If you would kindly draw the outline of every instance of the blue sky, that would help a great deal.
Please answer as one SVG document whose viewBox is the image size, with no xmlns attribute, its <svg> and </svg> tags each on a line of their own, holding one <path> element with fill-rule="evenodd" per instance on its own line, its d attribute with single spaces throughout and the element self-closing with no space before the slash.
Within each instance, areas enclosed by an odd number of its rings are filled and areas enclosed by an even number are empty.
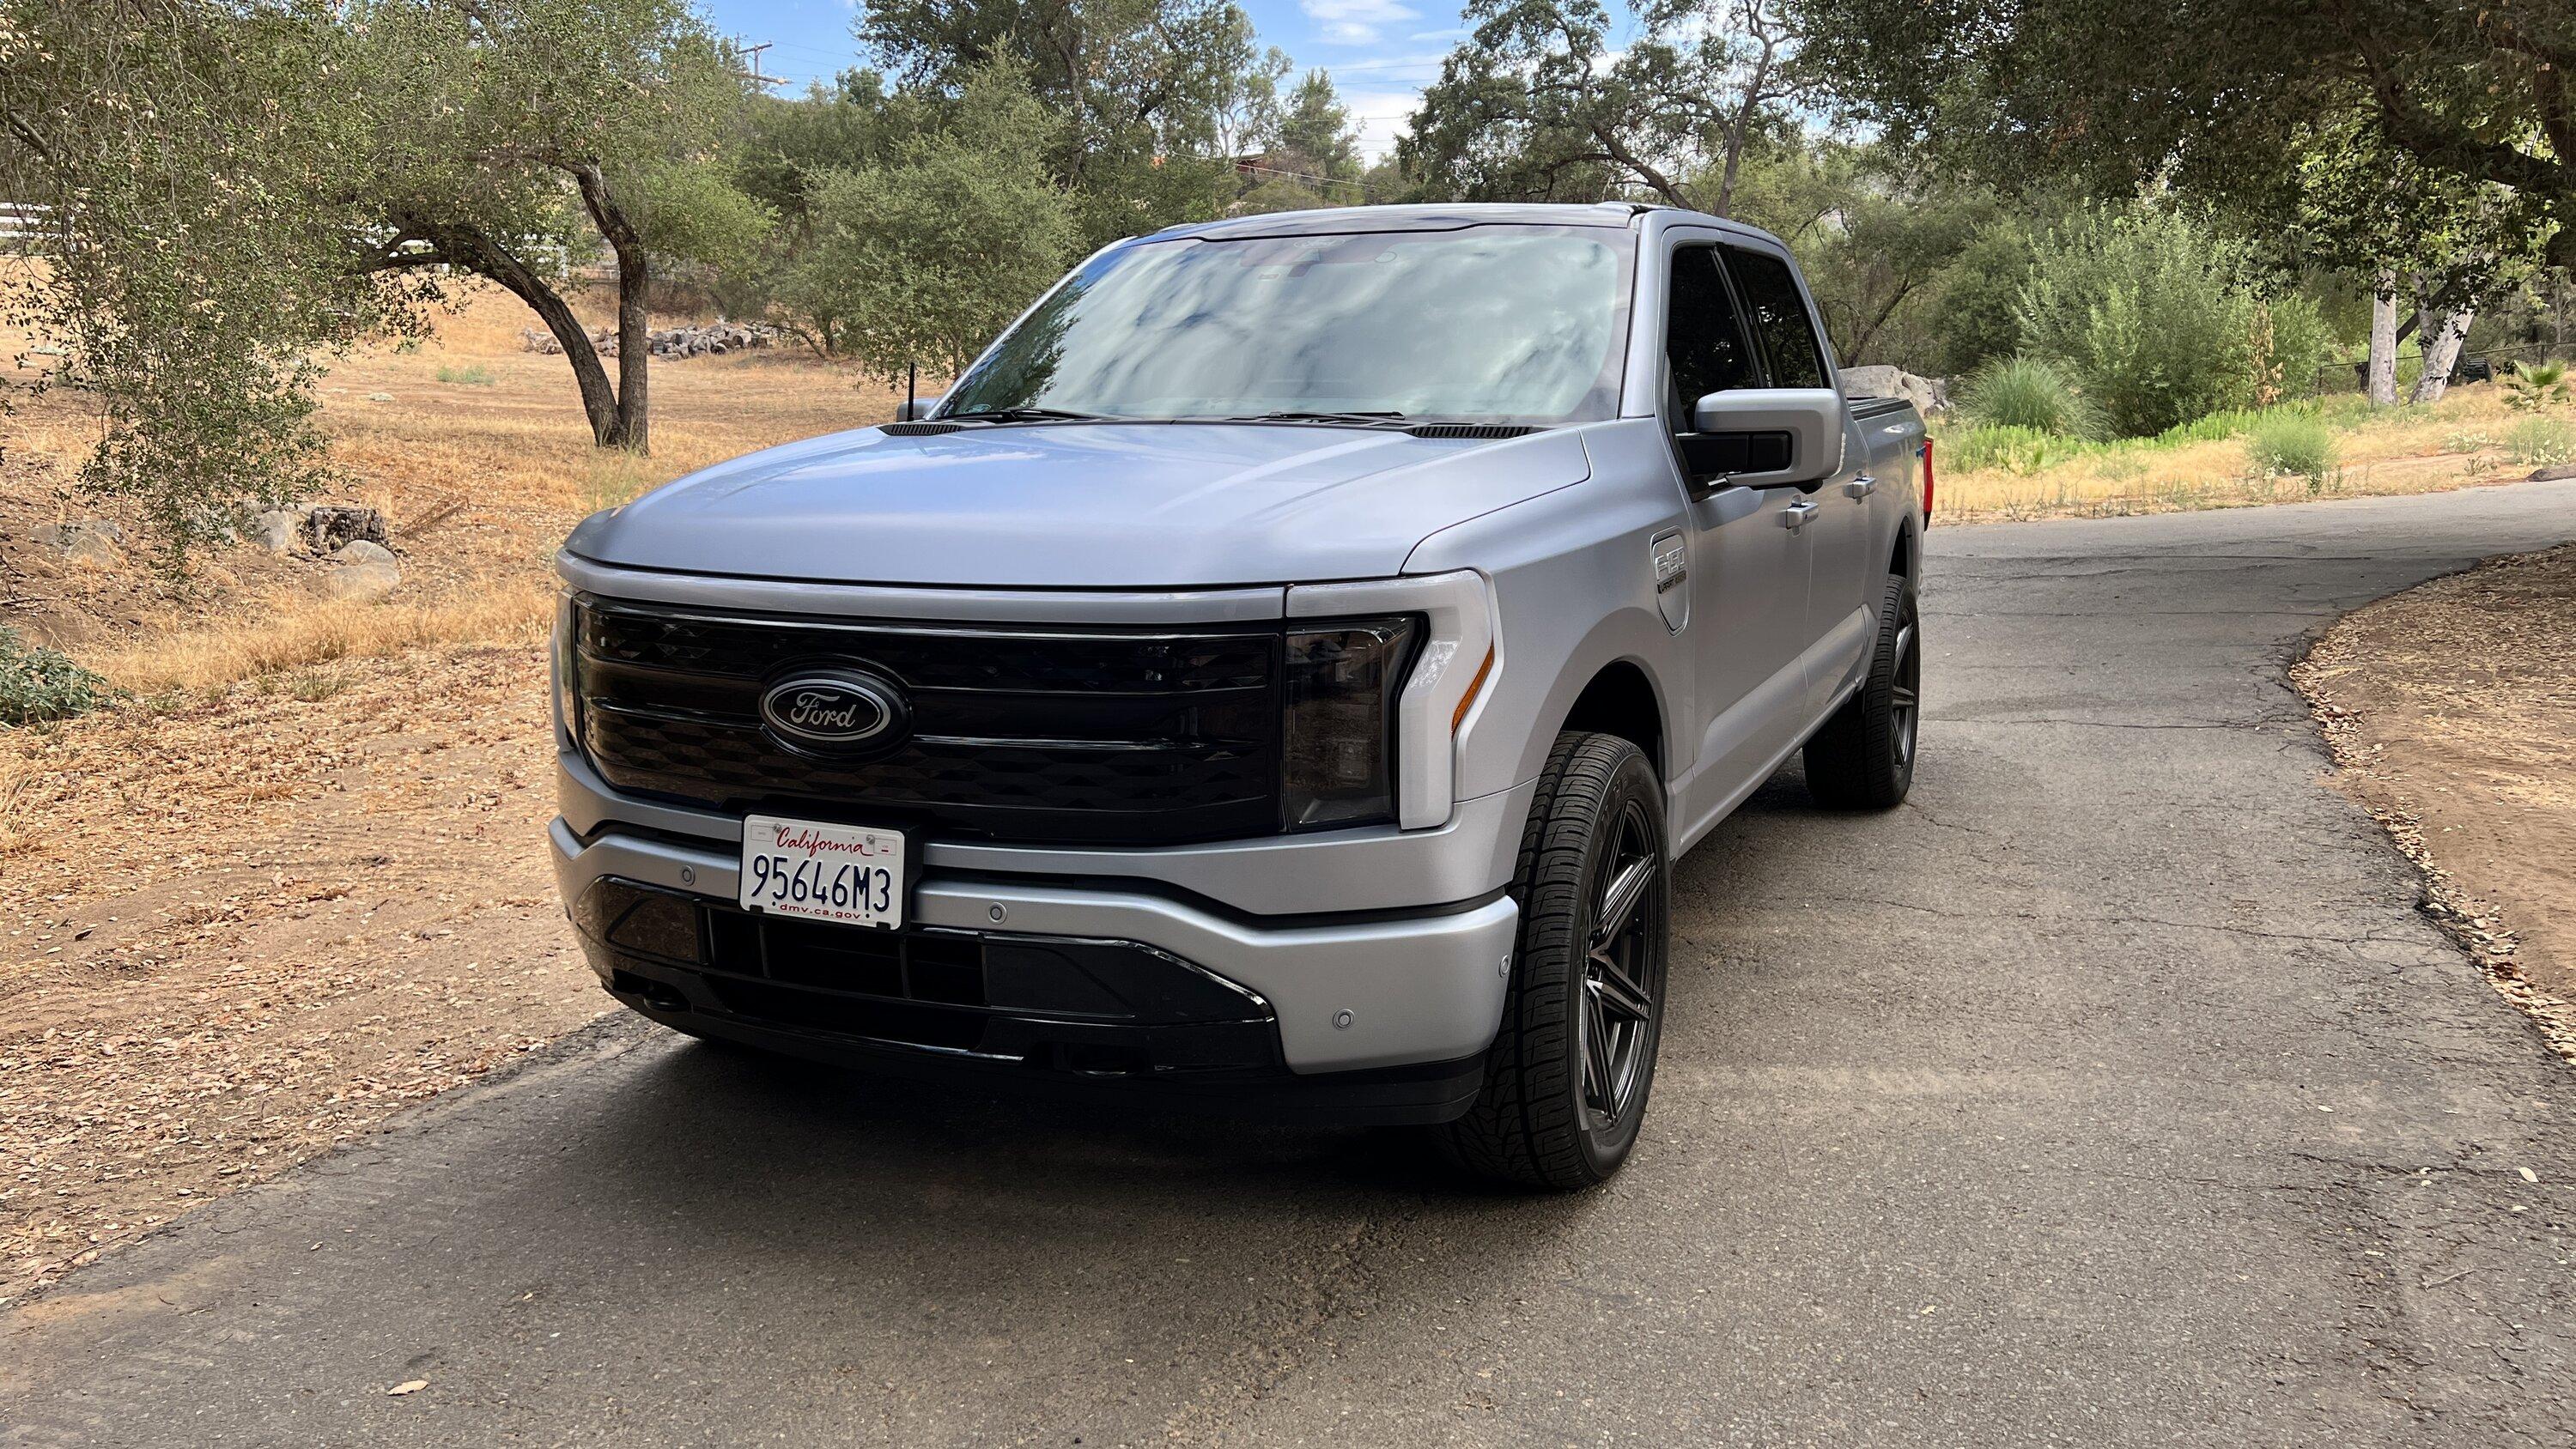
<svg viewBox="0 0 2576 1449">
<path fill-rule="evenodd" d="M 1440 60 L 1460 36 L 1457 0 L 1240 0 L 1254 21 L 1263 43 L 1286 50 L 1298 67 L 1326 69 L 1361 124 L 1363 149 L 1373 158 L 1387 151 L 1423 86 L 1436 78 Z M 765 71 L 798 82 L 828 78 L 852 63 L 856 49 L 847 32 L 854 8 L 840 0 L 699 0 L 717 28 L 748 43 L 772 42 L 761 60 Z"/>
</svg>

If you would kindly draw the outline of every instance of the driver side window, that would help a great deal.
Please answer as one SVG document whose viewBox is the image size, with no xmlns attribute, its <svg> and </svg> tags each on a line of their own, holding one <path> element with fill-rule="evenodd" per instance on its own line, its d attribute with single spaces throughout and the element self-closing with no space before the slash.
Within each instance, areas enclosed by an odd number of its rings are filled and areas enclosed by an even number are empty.
<svg viewBox="0 0 2576 1449">
<path fill-rule="evenodd" d="M 1700 398 L 1713 392 L 1760 385 L 1756 364 L 1713 245 L 1679 248 L 1673 256 L 1666 339 L 1667 365 L 1666 407 L 1668 424 L 1677 435 L 1695 431 L 1691 410 Z"/>
</svg>

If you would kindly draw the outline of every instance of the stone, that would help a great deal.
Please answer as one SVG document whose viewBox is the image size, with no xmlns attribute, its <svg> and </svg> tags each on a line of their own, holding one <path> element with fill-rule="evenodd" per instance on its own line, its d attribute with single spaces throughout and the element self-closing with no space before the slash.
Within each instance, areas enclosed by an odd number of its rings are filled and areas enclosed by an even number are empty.
<svg viewBox="0 0 2576 1449">
<path fill-rule="evenodd" d="M 371 602 L 387 595 L 402 582 L 400 566 L 391 552 L 378 544 L 357 539 L 336 550 L 326 561 L 331 565 L 323 580 L 325 595 L 334 600 Z"/>
<path fill-rule="evenodd" d="M 342 546 L 353 541 L 364 541 L 383 546 L 389 541 L 385 518 L 379 510 L 359 505 L 322 504 L 313 506 L 305 515 L 302 525 L 303 536 L 309 550 L 316 555 L 331 555 Z"/>
<path fill-rule="evenodd" d="M 262 511 L 253 516 L 248 532 L 248 538 L 270 553 L 283 556 L 292 552 L 305 515 L 299 510 L 282 508 Z"/>
<path fill-rule="evenodd" d="M 29 534 L 33 542 L 54 551 L 68 561 L 111 569 L 124 561 L 121 546 L 125 532 L 113 523 L 93 518 L 39 526 Z"/>
<path fill-rule="evenodd" d="M 1870 365 L 1842 369 L 1841 373 L 1848 395 L 1857 398 L 1903 398 L 1926 416 L 1949 407 L 1947 380 L 1922 377 L 1889 365 Z"/>
<path fill-rule="evenodd" d="M 2576 479 L 2576 463 L 2545 466 L 2537 469 L 2529 475 L 2526 481 L 2553 481 L 2571 479 Z"/>
<path fill-rule="evenodd" d="M 388 403 L 395 400 L 392 394 L 381 392 L 373 392 L 366 395 L 366 400 L 377 403 Z"/>
</svg>

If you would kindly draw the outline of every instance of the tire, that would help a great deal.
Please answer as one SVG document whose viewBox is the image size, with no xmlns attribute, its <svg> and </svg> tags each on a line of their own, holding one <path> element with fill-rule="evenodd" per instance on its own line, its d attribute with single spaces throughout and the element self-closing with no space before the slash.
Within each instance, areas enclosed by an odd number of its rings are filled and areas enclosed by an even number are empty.
<svg viewBox="0 0 2576 1449">
<path fill-rule="evenodd" d="M 1804 746 L 1804 767 L 1808 791 L 1818 803 L 1833 809 L 1892 809 L 1906 798 L 1913 778 L 1919 727 L 1920 634 L 1916 602 L 1904 576 L 1891 574 L 1885 580 L 1879 612 L 1880 625 L 1874 653 L 1862 685 Z"/>
<path fill-rule="evenodd" d="M 1597 1185 L 1618 1171 L 1636 1141 L 1652 1086 L 1668 974 L 1670 874 L 1660 781 L 1638 747 L 1613 735 L 1569 732 L 1558 737 L 1524 832 L 1512 893 L 1522 907 L 1511 981 L 1482 1091 L 1466 1116 L 1440 1129 L 1451 1160 L 1477 1175 L 1520 1186 L 1567 1192 Z"/>
</svg>

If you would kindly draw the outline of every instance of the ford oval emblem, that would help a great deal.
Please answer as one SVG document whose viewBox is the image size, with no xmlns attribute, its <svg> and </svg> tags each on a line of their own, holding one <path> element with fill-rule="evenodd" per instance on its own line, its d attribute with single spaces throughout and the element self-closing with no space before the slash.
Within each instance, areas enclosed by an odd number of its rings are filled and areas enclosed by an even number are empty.
<svg viewBox="0 0 2576 1449">
<path fill-rule="evenodd" d="M 772 731 L 792 745 L 814 750 L 852 751 L 888 743 L 900 737 L 909 712 L 894 684 L 874 675 L 851 670 L 822 670 L 797 673 L 768 686 L 760 700 L 761 715 Z"/>
</svg>

